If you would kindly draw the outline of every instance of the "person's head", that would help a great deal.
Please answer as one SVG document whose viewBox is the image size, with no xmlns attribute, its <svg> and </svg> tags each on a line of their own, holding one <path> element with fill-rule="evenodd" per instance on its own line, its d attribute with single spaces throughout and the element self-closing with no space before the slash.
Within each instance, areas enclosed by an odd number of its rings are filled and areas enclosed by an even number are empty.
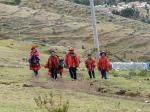
<svg viewBox="0 0 150 112">
<path fill-rule="evenodd" d="M 69 49 L 68 47 L 68 50 L 70 54 L 74 54 L 74 48 L 70 47 Z"/>
<path fill-rule="evenodd" d="M 107 56 L 106 52 L 104 51 L 103 50 L 100 54 L 101 57 L 103 57 Z"/>
<path fill-rule="evenodd" d="M 90 53 L 87 55 L 89 60 L 90 59 L 92 58 L 92 55 Z"/>
<path fill-rule="evenodd" d="M 50 50 L 50 52 L 51 56 L 55 56 L 56 54 L 57 53 L 53 50 Z"/>
<path fill-rule="evenodd" d="M 37 48 L 38 46 L 34 44 L 33 44 L 31 48 L 31 50 L 33 50 Z"/>
</svg>

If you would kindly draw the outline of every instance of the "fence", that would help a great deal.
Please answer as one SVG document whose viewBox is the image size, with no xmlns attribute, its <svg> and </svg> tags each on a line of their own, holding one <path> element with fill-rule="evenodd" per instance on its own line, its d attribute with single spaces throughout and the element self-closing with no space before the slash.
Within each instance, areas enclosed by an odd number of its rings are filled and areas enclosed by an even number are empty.
<svg viewBox="0 0 150 112">
<path fill-rule="evenodd" d="M 148 63 L 144 62 L 113 62 L 111 63 L 112 65 L 112 69 L 115 70 L 150 70 L 150 63 L 146 62 Z"/>
</svg>

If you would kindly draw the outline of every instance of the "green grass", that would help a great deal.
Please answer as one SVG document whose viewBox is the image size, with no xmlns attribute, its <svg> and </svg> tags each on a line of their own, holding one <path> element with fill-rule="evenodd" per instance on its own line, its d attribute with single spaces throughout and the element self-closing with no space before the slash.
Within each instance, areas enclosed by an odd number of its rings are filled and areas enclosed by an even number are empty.
<svg viewBox="0 0 150 112">
<path fill-rule="evenodd" d="M 70 104 L 69 112 L 88 112 L 86 111 L 92 112 L 96 112 L 96 110 L 99 112 L 135 112 L 139 109 L 140 111 L 140 109 L 144 112 L 148 112 L 150 108 L 150 105 L 143 102 L 133 101 L 123 99 L 119 98 L 111 97 L 97 96 L 90 94 L 82 92 L 77 92 L 73 90 L 67 90 L 67 87 L 65 90 L 61 89 L 54 88 L 50 89 L 46 89 L 39 87 L 22 87 L 23 84 L 30 84 L 31 78 L 31 72 L 27 70 L 29 69 L 27 68 L 2 68 L 0 74 L 0 82 L 10 82 L 10 85 L 0 84 L 0 101 L 1 99 L 0 106 L 0 112 L 30 112 L 44 112 L 38 108 L 35 103 L 33 99 L 36 97 L 51 93 L 52 91 L 57 98 L 57 96 L 62 95 L 64 99 L 69 100 Z M 121 89 L 129 89 L 134 90 L 138 89 L 138 86 L 142 86 L 141 87 L 144 92 L 149 92 L 149 82 L 143 81 L 142 83 L 138 83 L 139 80 L 144 80 L 140 78 L 136 80 L 134 79 L 128 80 L 124 78 L 110 76 L 110 79 L 107 81 L 101 81 L 97 75 L 96 83 L 106 87 L 108 89 L 112 89 L 117 87 Z M 46 71 L 42 69 L 40 79 L 37 79 L 42 82 L 47 82 L 46 77 Z M 66 78 L 63 80 L 67 81 L 70 80 Z M 87 76 L 83 76 L 85 81 Z"/>
<path fill-rule="evenodd" d="M 82 92 L 75 89 L 65 88 L 58 88 L 50 87 L 46 89 L 37 85 L 37 87 L 23 87 L 24 83 L 28 85 L 36 84 L 32 79 L 32 70 L 30 72 L 26 62 L 19 60 L 23 57 L 27 56 L 28 50 L 30 43 L 27 48 L 23 43 L 21 47 L 15 43 L 12 48 L 8 47 L 10 40 L 6 41 L 0 41 L 1 61 L 3 63 L 4 67 L 0 67 L 0 112 L 46 112 L 43 110 L 39 109 L 33 99 L 39 96 L 43 96 L 52 92 L 56 98 L 62 95 L 64 101 L 69 100 L 69 112 L 139 112 L 149 112 L 150 104 L 146 103 L 142 100 L 141 101 L 135 100 L 129 100 L 127 96 L 121 97 L 116 97 L 115 93 L 121 90 L 130 90 L 130 92 L 135 92 L 140 91 L 142 95 L 146 95 L 150 93 L 149 87 L 150 82 L 144 80 L 149 74 L 149 72 L 147 76 L 130 76 L 128 71 L 119 71 L 117 72 L 111 71 L 109 75 L 109 80 L 105 81 L 100 79 L 100 75 L 98 71 L 96 71 L 96 80 L 89 80 L 88 75 L 85 68 L 83 62 L 78 71 L 80 80 L 76 82 L 71 82 L 67 71 L 65 69 L 65 73 L 63 79 L 64 83 L 72 84 L 78 86 L 78 83 L 88 82 L 84 84 L 90 84 L 92 83 L 98 87 L 97 89 L 101 87 L 106 90 L 110 90 L 105 94 L 99 95 L 90 94 L 83 90 Z M 50 80 L 47 79 L 47 71 L 42 67 L 40 72 L 40 76 L 37 80 L 38 83 L 44 83 L 48 86 Z M 41 53 L 42 59 L 41 63 L 44 64 L 49 55 L 44 52 L 45 48 L 39 46 Z M 17 67 L 13 66 L 5 67 L 6 65 L 23 65 L 23 67 Z M 15 60 L 16 64 L 13 64 Z M 5 62 L 7 59 L 7 63 Z M 140 71 L 135 71 L 138 72 Z"/>
</svg>

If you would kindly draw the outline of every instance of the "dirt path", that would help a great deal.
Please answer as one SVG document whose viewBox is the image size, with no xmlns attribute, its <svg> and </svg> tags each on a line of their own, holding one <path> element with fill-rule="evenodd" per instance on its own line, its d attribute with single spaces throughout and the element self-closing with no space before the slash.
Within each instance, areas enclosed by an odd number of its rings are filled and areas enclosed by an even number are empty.
<svg viewBox="0 0 150 112">
<path fill-rule="evenodd" d="M 114 93 L 112 93 L 108 91 L 102 91 L 98 89 L 105 89 L 103 88 L 99 88 L 96 84 L 86 81 L 66 81 L 62 80 L 58 79 L 60 80 L 54 81 L 44 82 L 32 81 L 31 84 L 35 87 L 41 87 L 47 89 L 51 89 L 53 88 L 65 91 L 69 91 L 68 90 L 75 92 L 80 92 L 87 93 L 93 95 L 107 97 L 114 98 L 118 98 L 128 100 L 136 101 L 141 102 L 145 102 L 147 99 L 149 102 L 149 98 L 145 96 L 136 95 L 130 96 L 126 96 L 125 94 L 123 95 L 118 95 Z"/>
</svg>

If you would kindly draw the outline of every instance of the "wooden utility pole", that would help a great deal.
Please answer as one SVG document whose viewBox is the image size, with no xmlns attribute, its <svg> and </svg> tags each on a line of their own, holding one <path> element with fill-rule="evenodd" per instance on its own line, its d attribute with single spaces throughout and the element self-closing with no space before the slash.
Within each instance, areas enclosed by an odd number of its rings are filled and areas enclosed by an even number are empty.
<svg viewBox="0 0 150 112">
<path fill-rule="evenodd" d="M 91 30 L 93 30 L 94 44 L 94 50 L 96 55 L 96 59 L 98 62 L 99 54 L 99 42 L 98 35 L 97 31 L 96 22 L 95 10 L 94 1 L 92 0 L 90 0 L 91 11 L 92 21 L 92 25 L 93 29 Z"/>
</svg>

